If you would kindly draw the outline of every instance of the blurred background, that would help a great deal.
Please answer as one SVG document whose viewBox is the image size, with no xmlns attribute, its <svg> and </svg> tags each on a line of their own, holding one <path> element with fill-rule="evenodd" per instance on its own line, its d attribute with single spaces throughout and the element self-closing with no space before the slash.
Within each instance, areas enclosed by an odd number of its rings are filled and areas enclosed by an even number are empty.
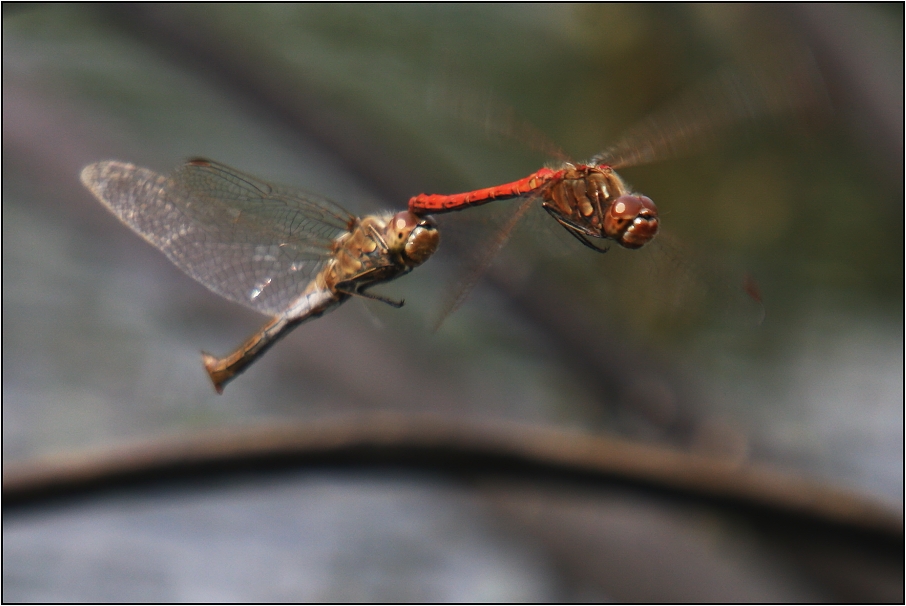
<svg viewBox="0 0 906 606">
<path fill-rule="evenodd" d="M 716 5 L 3 5 L 3 451 L 5 476 L 39 461 L 85 460 L 134 445 L 272 427 L 361 426 L 378 414 L 451 428 L 454 460 L 470 427 L 505 433 L 543 431 L 715 461 L 856 495 L 900 521 L 871 535 L 893 548 L 893 560 L 864 544 L 822 568 L 741 514 L 745 505 L 666 495 L 654 483 L 611 483 L 605 475 L 571 480 L 503 472 L 474 482 L 481 470 L 464 458 L 455 474 L 397 456 L 389 466 L 305 466 L 176 485 L 154 484 L 8 510 L 4 516 L 4 601 L 677 601 L 902 600 L 903 403 L 903 5 L 720 6 Z M 487 123 L 529 124 L 572 158 L 584 160 L 613 142 L 631 126 L 725 70 L 773 69 L 794 48 L 818 73 L 821 100 L 792 116 L 777 116 L 729 130 L 703 150 L 620 172 L 658 205 L 665 237 L 638 251 L 590 252 L 536 209 L 461 307 L 431 332 L 470 255 L 515 206 L 505 202 L 441 219 L 442 246 L 436 258 L 379 292 L 407 302 L 401 310 L 358 299 L 296 330 L 217 397 L 201 364 L 200 349 L 226 355 L 266 320 L 209 292 L 110 215 L 79 183 L 85 164 L 115 158 L 166 173 L 188 157 L 209 157 L 263 178 L 317 192 L 358 214 L 402 208 L 414 193 L 455 193 L 519 179 L 553 160 Z M 757 281 L 763 307 L 741 292 L 747 275 Z"/>
</svg>

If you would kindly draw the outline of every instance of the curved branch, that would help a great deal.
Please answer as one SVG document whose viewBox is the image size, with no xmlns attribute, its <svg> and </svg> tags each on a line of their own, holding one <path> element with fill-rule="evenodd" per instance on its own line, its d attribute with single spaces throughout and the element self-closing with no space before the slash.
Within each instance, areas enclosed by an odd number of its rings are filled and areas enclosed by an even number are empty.
<svg viewBox="0 0 906 606">
<path fill-rule="evenodd" d="M 3 470 L 3 499 L 6 507 L 19 506 L 126 485 L 140 485 L 159 480 L 204 476 L 213 472 L 258 471 L 286 468 L 327 467 L 364 468 L 386 466 L 431 470 L 468 478 L 493 476 L 565 481 L 588 485 L 622 483 L 672 495 L 775 515 L 802 518 L 863 531 L 903 536 L 902 513 L 857 494 L 751 464 L 743 464 L 607 437 L 503 421 L 471 420 L 433 415 L 374 413 L 303 422 L 243 426 L 158 438 L 114 447 L 6 464 Z"/>
</svg>

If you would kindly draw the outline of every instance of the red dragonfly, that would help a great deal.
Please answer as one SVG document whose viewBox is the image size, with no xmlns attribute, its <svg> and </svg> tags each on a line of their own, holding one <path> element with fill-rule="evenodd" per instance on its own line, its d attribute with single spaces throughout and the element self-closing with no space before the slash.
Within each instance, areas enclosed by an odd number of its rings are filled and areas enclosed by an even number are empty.
<svg viewBox="0 0 906 606">
<path fill-rule="evenodd" d="M 418 215 L 446 213 L 505 199 L 522 198 L 526 201 L 514 212 L 483 257 L 477 272 L 482 272 L 509 237 L 510 233 L 536 198 L 544 210 L 584 245 L 598 252 L 606 252 L 608 247 L 597 244 L 594 240 L 610 240 L 628 249 L 638 249 L 653 239 L 660 229 L 658 211 L 651 199 L 632 190 L 614 170 L 663 159 L 703 148 L 733 125 L 769 116 L 817 108 L 824 103 L 823 88 L 816 70 L 803 54 L 802 60 L 790 63 L 796 65 L 765 76 L 745 79 L 733 74 L 722 74 L 699 87 L 628 132 L 620 142 L 583 163 L 566 162 L 555 168 L 543 168 L 519 180 L 497 186 L 456 194 L 420 194 L 409 199 L 409 210 Z M 539 137 L 537 130 L 528 125 L 516 125 L 532 146 L 548 151 L 558 149 Z M 755 299 L 757 293 L 749 277 L 744 289 Z M 452 311 L 464 298 L 464 291 L 448 310 Z M 465 283 L 471 288 L 477 275 Z M 502 134 L 514 135 L 509 129 Z"/>
<path fill-rule="evenodd" d="M 519 197 L 540 198 L 544 209 L 584 245 L 599 252 L 606 252 L 607 248 L 594 243 L 588 238 L 611 239 L 628 249 L 638 249 L 648 242 L 657 234 L 659 223 L 656 205 L 648 197 L 632 192 L 611 166 L 596 159 L 587 164 L 567 164 L 558 169 L 543 168 L 520 180 L 502 185 L 454 195 L 420 194 L 410 199 L 409 208 L 414 214 L 442 213 L 484 204 L 492 201 Z"/>
</svg>

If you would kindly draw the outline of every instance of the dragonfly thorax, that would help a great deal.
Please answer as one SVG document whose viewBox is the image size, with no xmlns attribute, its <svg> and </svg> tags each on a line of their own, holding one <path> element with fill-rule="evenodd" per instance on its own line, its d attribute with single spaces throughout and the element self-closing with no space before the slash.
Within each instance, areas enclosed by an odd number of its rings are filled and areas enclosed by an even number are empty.
<svg viewBox="0 0 906 606">
<path fill-rule="evenodd" d="M 622 179 L 608 165 L 570 165 L 560 171 L 559 178 L 551 179 L 541 193 L 544 207 L 555 219 L 585 244 L 597 250 L 602 250 L 589 242 L 586 238 L 610 239 L 627 248 L 639 248 L 656 236 L 658 228 L 657 208 L 649 198 L 632 192 Z"/>
<path fill-rule="evenodd" d="M 390 280 L 405 274 L 425 262 L 436 250 L 440 239 L 434 220 L 430 217 L 419 217 L 405 210 L 396 214 L 369 215 L 356 221 L 349 232 L 338 237 L 334 244 L 335 254 L 324 274 L 327 288 L 334 288 L 337 284 L 354 281 L 362 288 Z"/>
</svg>

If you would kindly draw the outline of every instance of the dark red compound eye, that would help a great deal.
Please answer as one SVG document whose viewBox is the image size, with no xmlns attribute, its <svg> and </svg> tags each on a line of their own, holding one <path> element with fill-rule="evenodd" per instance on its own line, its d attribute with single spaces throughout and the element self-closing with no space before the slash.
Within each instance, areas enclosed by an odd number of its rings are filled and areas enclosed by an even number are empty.
<svg viewBox="0 0 906 606">
<path fill-rule="evenodd" d="M 631 195 L 624 195 L 616 199 L 608 209 L 605 219 L 605 229 L 609 236 L 626 248 L 639 248 L 649 241 L 656 235 L 658 228 L 658 221 L 657 208 L 651 199 L 645 196 Z"/>
<path fill-rule="evenodd" d="M 643 207 L 643 203 L 640 197 L 636 196 L 621 196 L 612 204 L 612 213 L 615 218 L 632 220 L 638 215 Z"/>
<path fill-rule="evenodd" d="M 624 195 L 616 199 L 611 207 L 611 212 L 616 218 L 625 219 L 633 219 L 639 216 L 648 217 L 656 219 L 658 214 L 656 206 L 651 199 L 645 196 L 631 195 Z"/>
</svg>

